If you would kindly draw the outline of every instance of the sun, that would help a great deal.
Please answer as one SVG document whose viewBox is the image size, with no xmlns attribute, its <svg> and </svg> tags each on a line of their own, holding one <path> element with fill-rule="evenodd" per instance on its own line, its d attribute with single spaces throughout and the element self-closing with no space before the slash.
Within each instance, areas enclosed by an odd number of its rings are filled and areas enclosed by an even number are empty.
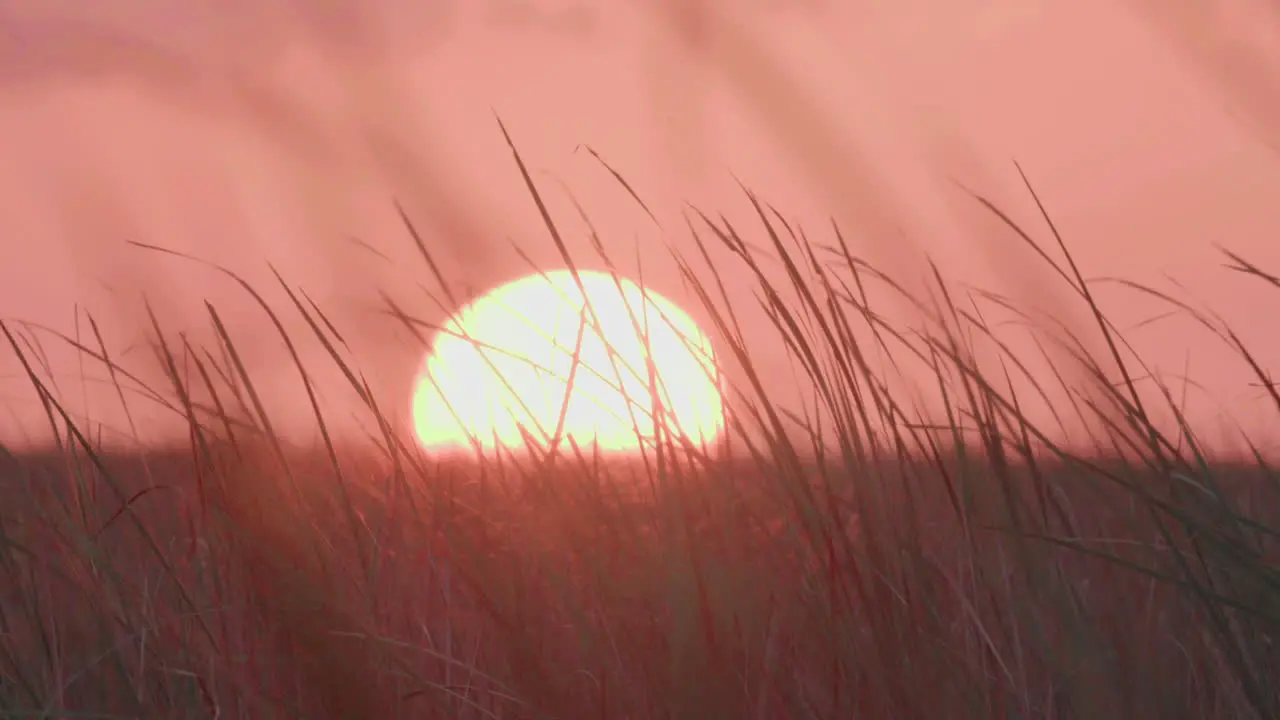
<svg viewBox="0 0 1280 720">
<path fill-rule="evenodd" d="M 563 270 L 528 276 L 496 289 L 461 310 L 438 332 L 416 381 L 412 405 L 413 422 L 419 440 L 427 449 L 523 448 L 531 441 L 541 445 L 572 440 L 583 448 L 625 452 L 641 450 L 660 434 L 681 437 L 699 445 L 713 441 L 723 430 L 724 412 L 717 367 L 710 343 L 691 318 L 666 299 L 625 279 L 597 272 Z"/>
</svg>

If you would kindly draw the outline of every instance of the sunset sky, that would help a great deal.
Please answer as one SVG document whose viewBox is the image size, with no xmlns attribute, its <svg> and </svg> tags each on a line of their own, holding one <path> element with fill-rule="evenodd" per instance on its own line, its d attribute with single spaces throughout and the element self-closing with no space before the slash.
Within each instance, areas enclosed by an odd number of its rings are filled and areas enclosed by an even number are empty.
<svg viewBox="0 0 1280 720">
<path fill-rule="evenodd" d="M 580 145 L 595 149 L 649 201 L 679 250 L 694 253 L 678 217 L 687 202 L 759 233 L 735 176 L 823 242 L 837 214 L 856 252 L 885 260 L 888 246 L 857 208 L 885 203 L 848 186 L 848 203 L 836 201 L 723 72 L 688 54 L 649 3 L 608 0 L 377 1 L 328 3 L 326 16 L 297 9 L 311 3 L 0 0 L 0 258 L 0 316 L 76 333 L 76 306 L 94 314 L 111 349 L 158 381 L 155 365 L 136 344 L 149 334 L 139 294 L 147 293 L 165 330 L 211 342 L 204 301 L 218 307 L 281 427 L 304 435 L 313 423 L 297 375 L 263 315 L 235 282 L 193 262 L 128 245 L 134 241 L 194 255 L 240 273 L 282 311 L 289 309 L 267 263 L 317 302 L 349 340 L 378 393 L 403 405 L 422 354 L 378 314 L 380 290 L 432 323 L 444 318 L 420 288 L 439 291 L 396 214 L 395 197 L 419 227 L 450 281 L 474 294 L 530 271 L 515 247 L 547 270 L 560 263 L 494 118 L 501 116 L 577 254 L 590 257 L 590 245 L 567 191 L 585 207 L 619 266 L 698 316 L 654 225 Z M 829 0 L 717 2 L 794 79 L 783 86 L 807 94 L 850 158 L 862 155 L 949 277 L 1008 292 L 1052 282 L 951 180 L 987 195 L 1046 243 L 1052 241 L 1016 174 L 1015 161 L 1024 169 L 1088 277 L 1115 276 L 1154 284 L 1223 314 L 1265 365 L 1280 366 L 1280 343 L 1271 317 L 1280 295 L 1223 267 L 1216 243 L 1280 273 L 1280 163 L 1249 114 L 1136 10 L 1145 0 L 983 0 L 858 3 Z M 1174 319 L 1133 329 L 1128 338 L 1169 374 L 1189 371 L 1212 401 L 1195 406 L 1197 422 L 1214 429 L 1222 408 L 1260 433 L 1275 422 L 1242 365 Z M 47 432 L 42 411 L 8 348 L 0 356 L 0 442 L 19 444 Z M 1203 21 L 1280 68 L 1280 23 L 1262 14 L 1263 0 L 1235 0 Z M 84 382 L 74 355 L 47 348 L 68 407 L 116 428 L 127 427 L 112 389 Z M 1099 295 L 1121 329 L 1138 325 L 1159 308 L 1112 287 Z M 764 373 L 793 377 L 777 342 L 760 341 L 753 361 Z M 755 326 L 767 324 L 745 282 L 734 307 Z M 182 428 L 158 415 L 145 423 L 144 438 L 181 436 Z M 329 372 L 316 343 L 302 343 L 319 373 Z M 733 44 L 712 31 L 712 42 L 730 58 Z M 330 421 L 358 425 L 348 408 Z M 306 328 L 290 310 L 290 330 Z"/>
</svg>

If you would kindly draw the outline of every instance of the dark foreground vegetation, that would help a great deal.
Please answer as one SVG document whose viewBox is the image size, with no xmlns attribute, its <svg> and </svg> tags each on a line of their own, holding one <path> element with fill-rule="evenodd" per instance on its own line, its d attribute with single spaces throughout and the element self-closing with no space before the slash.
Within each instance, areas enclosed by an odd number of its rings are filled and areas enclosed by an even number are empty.
<svg viewBox="0 0 1280 720">
<path fill-rule="evenodd" d="M 1153 393 L 1173 427 L 1154 421 L 1153 394 L 1136 390 L 1141 367 L 1099 311 L 1092 331 L 1107 351 L 1095 360 L 1077 338 L 1061 338 L 1053 377 L 1097 447 L 1071 450 L 1029 419 L 1011 380 L 1017 357 L 979 364 L 971 348 L 997 334 L 957 300 L 918 304 L 927 332 L 896 330 L 864 303 L 866 283 L 898 287 L 859 262 L 839 236 L 822 248 L 784 225 L 757 202 L 759 231 L 791 278 L 788 287 L 773 286 L 732 224 L 691 215 L 700 242 L 731 250 L 737 264 L 692 281 L 712 310 L 729 360 L 748 357 L 730 314 L 713 303 L 722 272 L 753 279 L 774 320 L 777 337 L 814 384 L 825 431 L 768 404 L 768 381 L 741 367 L 729 427 L 733 457 L 667 439 L 625 463 L 563 445 L 511 459 L 433 461 L 383 421 L 365 446 L 289 447 L 274 435 L 231 343 L 195 362 L 199 372 L 173 374 L 165 395 L 191 428 L 187 446 L 134 454 L 109 453 L 79 430 L 35 371 L 62 445 L 46 452 L 0 459 L 0 717 L 268 718 L 1280 718 L 1280 585 L 1278 476 L 1260 452 L 1250 461 L 1217 460 L 1180 418 L 1171 388 Z M 867 347 L 882 358 L 924 361 L 944 399 L 946 424 L 927 423 L 878 376 Z M 1097 311 L 1087 287 L 1065 258 L 1058 269 L 1079 303 Z M 1267 377 L 1227 328 L 1199 319 L 1240 354 L 1242 368 Z M 328 336 L 322 317 L 298 303 L 318 337 Z M 12 352 L 30 360 L 14 326 L 5 326 Z M 1257 282 L 1275 282 L 1264 271 L 1232 259 Z M 162 361 L 186 350 L 159 343 Z"/>
<path fill-rule="evenodd" d="M 1260 717 L 1274 699 L 1276 591 L 1269 533 L 1280 518 L 1241 510 L 1234 500 L 1272 509 L 1273 477 L 1262 467 L 1215 465 L 1185 476 L 1127 464 L 1065 459 L 1005 465 L 948 452 L 924 462 L 819 470 L 723 461 L 666 477 L 647 496 L 600 484 L 601 468 L 565 458 L 521 474 L 517 492 L 467 467 L 391 468 L 383 458 L 349 464 L 345 489 L 332 472 L 284 471 L 261 443 L 193 453 L 5 458 L 3 700 L 8 717 L 93 717 Z M 1221 500 L 1196 487 L 1198 478 L 1221 490 Z"/>
<path fill-rule="evenodd" d="M 1066 329 L 994 295 L 981 297 L 1030 327 L 1050 365 L 1039 374 L 938 270 L 930 295 L 913 294 L 862 261 L 838 228 L 814 241 L 754 196 L 751 240 L 721 216 L 688 213 L 699 250 L 682 265 L 708 310 L 732 374 L 731 458 L 667 439 L 625 463 L 560 445 L 519 459 L 439 462 L 423 455 L 374 402 L 324 316 L 302 301 L 266 312 L 303 314 L 376 420 L 365 447 L 328 439 L 316 449 L 287 446 L 273 430 L 215 308 L 209 318 L 222 345 L 205 355 L 156 329 L 157 352 L 170 383 L 152 389 L 190 429 L 185 447 L 120 454 L 104 449 L 66 413 L 49 378 L 40 376 L 38 343 L 16 322 L 0 322 L 4 342 L 39 390 L 60 445 L 44 454 L 0 453 L 0 718 L 742 718 L 909 718 L 1268 719 L 1280 717 L 1280 477 L 1261 451 L 1228 460 L 1216 455 L 1183 419 L 1178 391 L 1160 382 L 1108 321 L 1058 236 L 1042 244 L 1012 228 L 1053 270 L 1089 327 Z M 827 186 L 848 180 L 827 128 L 795 109 L 815 106 L 726 29 L 720 34 L 734 85 Z M 774 340 L 813 384 L 815 415 L 801 418 L 769 402 L 772 379 L 758 376 L 722 290 L 725 282 L 750 282 L 773 322 Z M 1166 3 L 1134 3 L 1231 93 L 1260 133 L 1272 137 L 1272 93 L 1261 69 L 1197 40 L 1200 15 L 1162 11 Z M 1280 416 L 1280 397 L 1267 372 L 1224 322 L 1137 287 L 1231 348 Z M 907 363 L 920 368 L 942 400 L 942 417 L 922 412 L 889 376 Z M 869 297 L 887 295 L 919 312 L 912 327 L 888 322 Z M 1027 407 L 1046 403 L 1087 441 L 1069 443 Z M 841 188 L 849 204 L 878 205 L 873 181 Z M 1233 269 L 1280 290 L 1280 278 L 1231 255 Z M 112 365 L 103 348 L 84 346 L 85 359 Z M 690 3 L 666 3 L 673 21 Z"/>
</svg>

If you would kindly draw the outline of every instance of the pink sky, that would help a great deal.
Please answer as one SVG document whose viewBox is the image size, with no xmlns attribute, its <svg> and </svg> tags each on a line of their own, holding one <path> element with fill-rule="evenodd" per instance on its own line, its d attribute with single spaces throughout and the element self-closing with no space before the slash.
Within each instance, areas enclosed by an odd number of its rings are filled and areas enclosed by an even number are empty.
<svg viewBox="0 0 1280 720">
<path fill-rule="evenodd" d="M 423 317 L 441 319 L 414 285 L 434 285 L 394 214 L 391 197 L 400 197 L 455 281 L 481 289 L 512 279 L 525 270 L 512 242 L 543 266 L 558 260 L 492 117 L 502 115 L 576 251 L 588 252 L 585 234 L 559 180 L 584 204 L 622 266 L 673 299 L 687 302 L 658 232 L 578 145 L 591 145 L 619 169 L 673 229 L 686 201 L 757 231 L 733 175 L 826 241 L 828 215 L 839 215 L 858 253 L 881 258 L 887 247 L 858 208 L 871 197 L 850 191 L 836 204 L 722 76 L 681 54 L 640 2 L 370 2 L 305 16 L 285 3 L 72 2 L 68 0 L 0 1 L 0 232 L 6 238 L 0 272 L 0 315 L 74 332 L 76 304 L 94 313 L 115 353 L 146 336 L 137 293 L 150 295 L 166 328 L 210 340 L 202 302 L 216 305 L 245 351 L 281 425 L 299 432 L 311 425 L 300 384 L 256 311 L 232 282 L 192 263 L 127 246 L 128 239 L 186 252 L 230 267 L 266 289 L 268 260 L 347 329 L 377 391 L 407 411 L 406 390 L 419 359 L 370 313 L 382 288 Z M 1049 242 L 1012 163 L 1023 166 L 1088 276 L 1117 276 L 1161 285 L 1166 274 L 1229 320 L 1265 363 L 1280 361 L 1280 346 L 1266 317 L 1278 296 L 1222 267 L 1215 242 L 1279 272 L 1280 170 L 1274 153 L 1230 105 L 1118 0 L 852 3 L 758 1 L 734 3 L 734 17 L 784 65 L 849 148 L 866 148 L 879 180 L 928 239 L 922 242 L 952 278 L 1008 291 L 1042 284 L 1007 233 L 971 234 L 994 226 L 944 180 L 944 172 L 987 194 Z M 1135 329 L 1129 338 L 1167 373 L 1191 372 L 1213 401 L 1196 408 L 1198 423 L 1213 429 L 1222 407 L 1260 434 L 1275 423 L 1238 363 L 1175 320 Z M 38 405 L 7 350 L 0 358 L 0 441 L 13 442 L 45 432 Z M 126 426 L 110 391 L 83 383 L 71 353 L 51 358 L 68 407 L 118 429 Z M 1213 21 L 1274 61 L 1276 44 L 1242 2 Z M 1118 326 L 1133 326 L 1151 315 L 1153 306 L 1115 290 L 1100 291 Z M 792 376 L 764 330 L 754 362 L 777 377 Z M 757 326 L 766 322 L 741 283 L 736 309 Z M 159 418 L 143 433 L 149 438 L 175 429 Z M 390 263 L 349 242 L 353 236 L 379 249 Z M 668 239 L 690 253 L 682 232 Z"/>
</svg>

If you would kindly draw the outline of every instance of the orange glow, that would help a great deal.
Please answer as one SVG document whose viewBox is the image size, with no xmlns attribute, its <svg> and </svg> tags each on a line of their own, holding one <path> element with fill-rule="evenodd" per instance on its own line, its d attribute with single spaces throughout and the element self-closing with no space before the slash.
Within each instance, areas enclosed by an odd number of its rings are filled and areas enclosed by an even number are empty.
<svg viewBox="0 0 1280 720">
<path fill-rule="evenodd" d="M 413 421 L 420 442 L 429 449 L 519 447 L 526 445 L 521 428 L 542 445 L 558 438 L 607 451 L 638 451 L 655 437 L 655 426 L 699 444 L 713 440 L 723 429 L 723 404 L 710 344 L 692 320 L 669 301 L 626 280 L 602 273 L 580 272 L 581 289 L 569 270 L 526 277 L 500 287 L 463 309 L 439 332 L 417 381 L 413 401 Z M 654 406 L 662 408 L 655 424 Z"/>
</svg>

